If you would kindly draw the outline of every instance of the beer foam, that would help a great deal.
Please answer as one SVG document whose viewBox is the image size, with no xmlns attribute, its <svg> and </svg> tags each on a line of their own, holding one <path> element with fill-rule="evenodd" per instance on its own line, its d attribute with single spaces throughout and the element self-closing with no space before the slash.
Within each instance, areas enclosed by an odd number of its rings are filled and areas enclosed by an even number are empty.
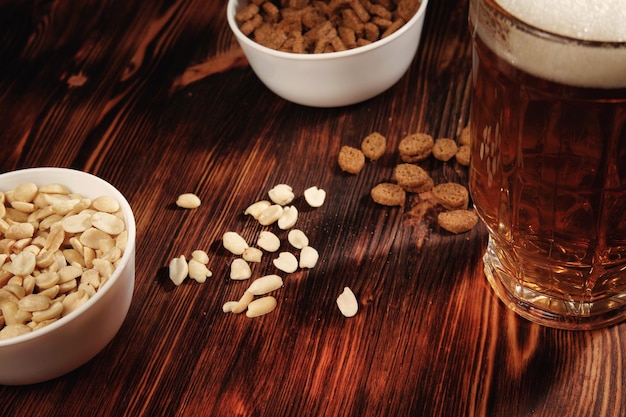
<svg viewBox="0 0 626 417">
<path fill-rule="evenodd" d="M 577 39 L 592 41 L 626 42 L 626 0 L 604 0 L 598 1 L 580 0 L 495 0 L 498 4 L 524 22 L 550 32 Z"/>
<path fill-rule="evenodd" d="M 537 37 L 513 25 L 506 28 L 499 36 L 489 35 L 490 27 L 480 23 L 476 25 L 478 34 L 491 49 L 513 65 L 535 76 L 568 85 L 593 88 L 626 88 L 626 16 L 626 0 L 604 0 L 600 1 L 578 0 L 495 0 L 499 5 L 522 21 L 548 32 L 587 41 L 614 42 L 623 42 L 622 47 L 600 47 L 571 42 L 557 42 Z"/>
</svg>

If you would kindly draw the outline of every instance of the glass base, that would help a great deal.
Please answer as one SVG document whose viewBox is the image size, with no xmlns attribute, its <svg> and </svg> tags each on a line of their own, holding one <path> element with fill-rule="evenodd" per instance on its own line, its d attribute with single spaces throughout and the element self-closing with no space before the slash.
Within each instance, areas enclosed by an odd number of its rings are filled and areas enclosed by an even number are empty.
<svg viewBox="0 0 626 417">
<path fill-rule="evenodd" d="M 580 303 L 575 303 L 570 300 L 559 299 L 538 292 L 522 285 L 506 271 L 497 256 L 493 241 L 490 237 L 486 253 L 483 258 L 485 274 L 495 293 L 506 306 L 522 317 L 535 323 L 548 327 L 569 330 L 589 330 L 603 328 L 620 322 L 626 319 L 626 293 L 616 297 L 612 297 L 611 302 L 587 302 L 582 309 Z"/>
</svg>

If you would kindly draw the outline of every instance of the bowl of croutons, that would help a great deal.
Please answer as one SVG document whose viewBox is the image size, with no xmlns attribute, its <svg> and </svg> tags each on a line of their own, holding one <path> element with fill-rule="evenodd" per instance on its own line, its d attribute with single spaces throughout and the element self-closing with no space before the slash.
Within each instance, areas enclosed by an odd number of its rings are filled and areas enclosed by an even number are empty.
<svg viewBox="0 0 626 417">
<path fill-rule="evenodd" d="M 0 175 L 0 385 L 20 385 L 38 383 L 64 375 L 86 363 L 104 349 L 115 337 L 127 316 L 133 294 L 135 277 L 135 221 L 130 205 L 120 192 L 105 180 L 88 173 L 71 169 L 46 167 L 17 170 Z"/>
<path fill-rule="evenodd" d="M 339 107 L 362 102 L 378 95 L 392 87 L 407 71 L 415 57 L 419 44 L 428 0 L 229 0 L 227 8 L 227 20 L 252 69 L 259 79 L 274 93 L 290 102 L 313 107 Z"/>
</svg>

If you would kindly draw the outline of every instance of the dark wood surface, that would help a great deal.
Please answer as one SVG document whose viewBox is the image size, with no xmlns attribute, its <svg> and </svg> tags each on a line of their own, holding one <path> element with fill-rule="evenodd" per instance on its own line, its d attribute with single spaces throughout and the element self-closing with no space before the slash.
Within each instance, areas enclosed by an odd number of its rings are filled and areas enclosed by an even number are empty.
<svg viewBox="0 0 626 417">
<path fill-rule="evenodd" d="M 403 135 L 420 131 L 439 137 L 456 137 L 468 121 L 471 59 L 466 0 L 430 0 L 421 47 L 408 73 L 392 89 L 364 103 L 337 109 L 306 108 L 282 100 L 266 89 L 253 74 L 227 26 L 224 1 L 52 0 L 0 0 L 0 172 L 39 166 L 73 167 L 99 175 L 120 189 L 131 203 L 137 220 L 136 287 L 128 318 L 113 341 L 90 362 L 61 378 L 32 386 L 0 387 L 1 416 L 609 416 L 626 415 L 626 327 L 620 325 L 594 332 L 568 332 L 542 328 L 514 316 L 494 297 L 483 275 L 481 257 L 487 240 L 484 226 L 457 237 L 439 229 L 415 197 L 403 208 L 383 208 L 372 203 L 367 192 L 375 184 L 390 177 L 398 156 L 394 150 Z M 272 314 L 256 319 L 221 312 L 223 302 L 238 298 L 248 284 L 228 280 L 229 255 L 221 246 L 221 234 L 232 229 L 252 240 L 261 228 L 241 212 L 277 183 L 288 183 L 299 196 L 307 186 L 316 185 L 329 192 L 325 206 L 307 210 L 301 199 L 298 227 L 306 231 L 321 257 L 315 269 L 285 276 L 285 287 L 276 292 L 278 307 Z M 389 152 L 355 177 L 341 173 L 335 158 L 341 145 L 356 145 L 371 131 L 381 131 L 389 139 Z M 175 289 L 169 281 L 166 265 L 173 256 L 188 255 L 195 249 L 206 249 L 214 276 L 202 284 L 190 281 Z M 467 169 L 455 164 L 426 162 L 436 181 L 467 181 Z M 361 303 L 358 315 L 347 320 L 339 312 L 334 301 L 345 285 L 353 289 Z M 194 211 L 177 209 L 173 201 L 182 192 L 197 192 L 204 204 Z M 254 276 L 275 272 L 267 256 L 254 270 Z"/>
</svg>

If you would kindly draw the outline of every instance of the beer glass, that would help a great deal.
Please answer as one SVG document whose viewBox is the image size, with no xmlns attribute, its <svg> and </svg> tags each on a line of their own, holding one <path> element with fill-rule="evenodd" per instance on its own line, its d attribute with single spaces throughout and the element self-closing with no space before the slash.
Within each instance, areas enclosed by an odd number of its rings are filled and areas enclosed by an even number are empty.
<svg viewBox="0 0 626 417">
<path fill-rule="evenodd" d="M 483 259 L 487 278 L 498 297 L 519 315 L 542 325 L 564 329 L 594 329 L 614 324 L 626 318 L 626 45 L 625 0 L 582 1 L 544 0 L 471 0 L 469 21 L 473 40 L 473 91 L 470 122 L 471 140 L 470 191 L 477 212 L 489 231 L 489 242 Z M 538 4 L 549 4 L 545 10 L 524 11 L 522 5 L 532 10 Z M 579 3 L 590 10 L 570 10 Z M 567 10 L 551 12 L 563 4 Z"/>
</svg>

